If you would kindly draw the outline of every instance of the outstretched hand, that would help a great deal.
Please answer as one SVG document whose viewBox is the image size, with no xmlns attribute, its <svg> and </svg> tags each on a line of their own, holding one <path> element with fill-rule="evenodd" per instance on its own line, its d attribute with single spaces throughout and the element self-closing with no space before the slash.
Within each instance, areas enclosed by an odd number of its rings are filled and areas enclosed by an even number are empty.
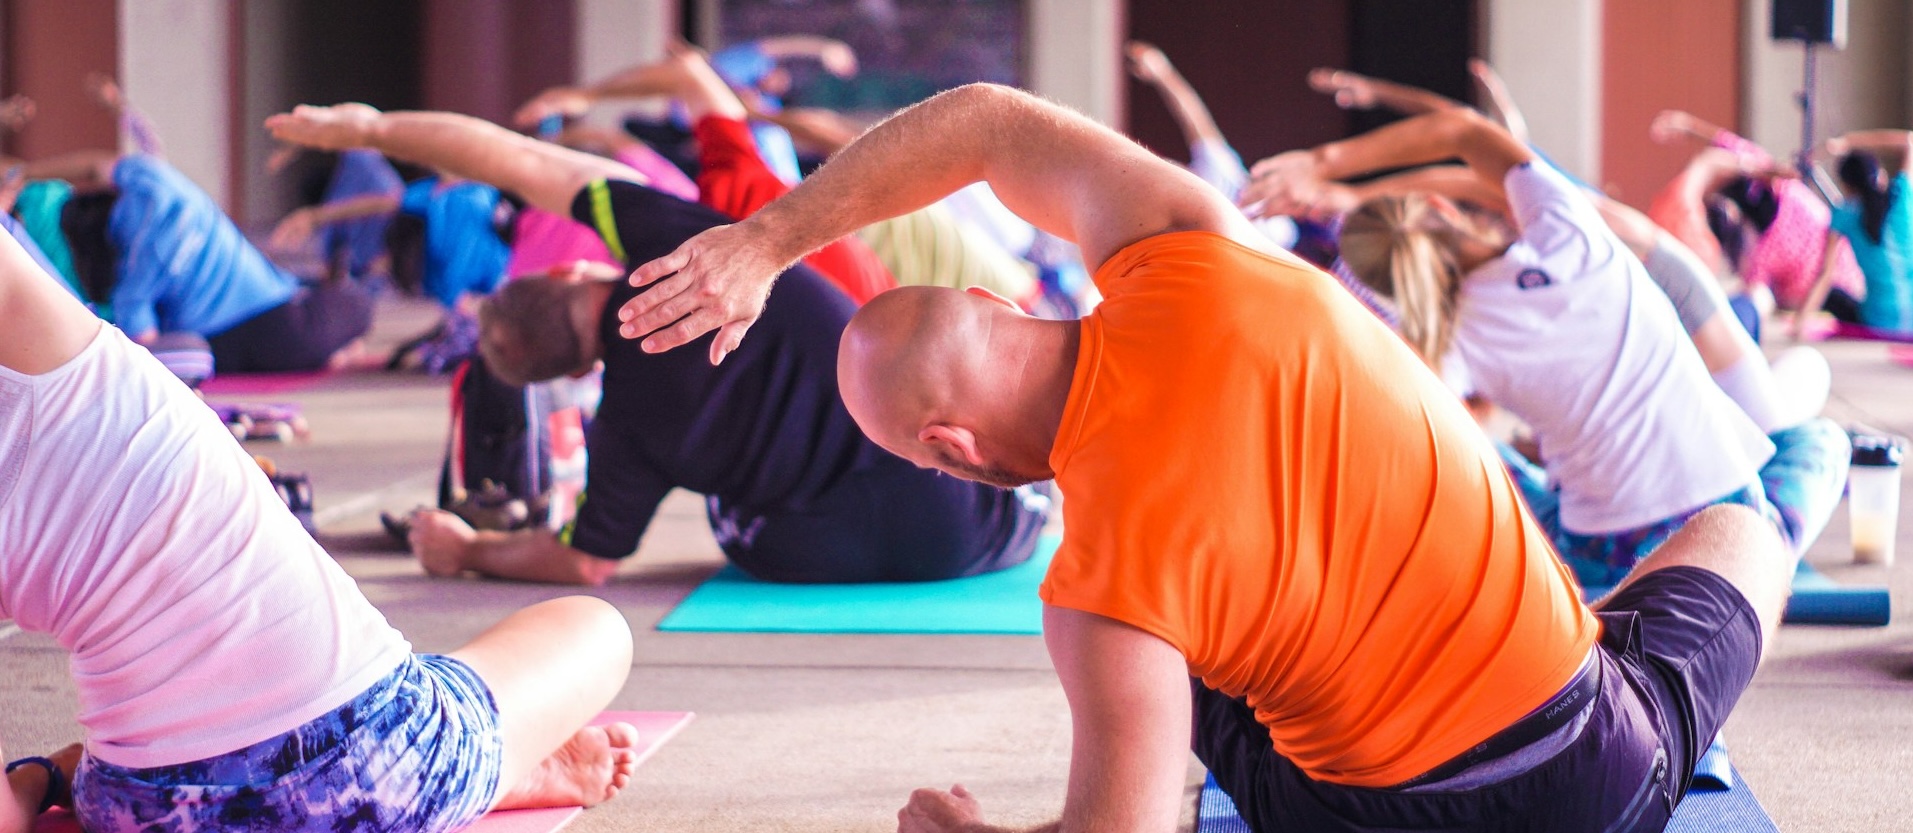
<svg viewBox="0 0 1913 833">
<path fill-rule="evenodd" d="M 717 335 L 710 348 L 710 361 L 714 366 L 735 349 L 762 312 L 774 279 L 793 262 L 774 253 L 761 235 L 754 234 L 743 224 L 714 227 L 691 238 L 667 255 L 640 266 L 630 277 L 631 285 L 653 287 L 626 303 L 619 313 L 623 338 L 644 338 L 641 348 L 653 354 L 682 346 L 716 329 Z"/>
<path fill-rule="evenodd" d="M 1370 109 L 1377 105 L 1377 96 L 1371 79 L 1365 75 L 1345 70 L 1322 67 L 1309 71 L 1307 78 L 1310 87 L 1320 93 L 1331 95 L 1336 105 L 1344 109 Z"/>
<path fill-rule="evenodd" d="M 975 830 L 982 825 L 981 805 L 960 783 L 947 792 L 935 789 L 919 789 L 913 792 L 908 803 L 898 814 L 898 833 L 958 833 Z"/>
<path fill-rule="evenodd" d="M 364 146 L 367 138 L 382 113 L 377 109 L 363 103 L 344 103 L 331 106 L 300 105 L 289 112 L 271 116 L 266 119 L 265 126 L 275 138 L 283 142 L 325 150 L 342 150 Z"/>
<path fill-rule="evenodd" d="M 1131 41 L 1124 47 L 1129 69 L 1132 75 L 1142 82 L 1153 84 L 1158 83 L 1176 70 L 1161 49 L 1152 44 L 1141 41 Z"/>
<path fill-rule="evenodd" d="M 577 87 L 559 86 L 544 90 L 520 107 L 512 117 L 513 124 L 521 128 L 533 128 L 552 115 L 572 117 L 584 114 L 592 105 L 592 97 L 585 91 Z"/>
<path fill-rule="evenodd" d="M 1295 150 L 1260 160 L 1251 168 L 1251 179 L 1238 196 L 1238 203 L 1249 216 L 1296 215 L 1314 217 L 1347 210 L 1354 196 L 1351 190 L 1322 176 L 1319 163 L 1311 150 Z"/>
</svg>

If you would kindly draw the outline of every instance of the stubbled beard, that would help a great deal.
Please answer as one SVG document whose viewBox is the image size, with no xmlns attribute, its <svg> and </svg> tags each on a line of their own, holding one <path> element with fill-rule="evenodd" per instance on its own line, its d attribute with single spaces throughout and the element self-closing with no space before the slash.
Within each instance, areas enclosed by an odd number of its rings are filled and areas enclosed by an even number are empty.
<svg viewBox="0 0 1913 833">
<path fill-rule="evenodd" d="M 1004 489 L 1014 489 L 1046 478 L 1019 475 L 999 467 L 973 466 L 966 463 L 944 462 L 939 468 L 946 473 L 963 479 L 982 483 Z"/>
</svg>

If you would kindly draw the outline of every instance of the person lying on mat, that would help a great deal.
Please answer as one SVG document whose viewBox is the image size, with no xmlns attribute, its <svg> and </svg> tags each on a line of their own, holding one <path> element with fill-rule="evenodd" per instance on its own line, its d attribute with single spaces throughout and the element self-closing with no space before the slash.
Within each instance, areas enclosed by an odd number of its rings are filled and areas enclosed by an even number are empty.
<svg viewBox="0 0 1913 833">
<path fill-rule="evenodd" d="M 1846 239 L 1865 279 L 1865 299 L 1857 300 L 1836 287 L 1837 263 L 1830 257 L 1823 264 L 1803 309 L 1825 308 L 1843 321 L 1900 335 L 1913 334 L 1913 204 L 1909 203 L 1909 188 L 1913 188 L 1913 132 L 1898 130 L 1869 130 L 1849 133 L 1826 142 L 1826 152 L 1839 158 L 1839 179 L 1846 198 L 1834 209 L 1830 234 Z M 1838 249 L 1830 239 L 1828 250 Z M 1796 325 L 1796 335 L 1805 322 Z"/>
<path fill-rule="evenodd" d="M 428 833 L 462 828 L 490 809 L 594 804 L 626 786 L 635 766 L 635 730 L 627 724 L 586 728 L 626 681 L 633 642 L 620 612 L 588 596 L 552 600 L 517 612 L 448 655 L 418 655 L 304 529 L 212 411 L 124 333 L 90 313 L 7 236 L 0 234 L 0 319 L 11 337 L 0 341 L 0 618 L 55 639 L 69 651 L 85 736 L 82 754 L 15 762 L 0 793 L 0 833 L 24 833 L 51 801 L 71 806 L 84 830 L 222 831 L 236 815 L 279 831 L 377 830 Z"/>
<path fill-rule="evenodd" d="M 207 193 L 156 156 L 81 151 L 26 163 L 25 172 L 30 179 L 62 179 L 74 185 L 61 207 L 61 232 L 79 280 L 93 301 L 110 307 L 111 320 L 138 342 L 147 343 L 163 332 L 194 333 L 210 342 L 217 372 L 308 371 L 350 361 L 371 320 L 371 296 L 347 280 L 306 288 L 254 247 Z"/>
<path fill-rule="evenodd" d="M 988 296 L 929 288 L 900 288 L 867 304 L 845 332 L 838 371 L 848 406 L 871 438 L 910 461 L 964 478 L 1007 484 L 1053 477 L 1064 496 L 1065 538 L 1043 586 L 1045 637 L 1073 712 L 1075 747 L 1063 821 L 1044 830 L 1172 831 L 1181 812 L 1193 712 L 1195 750 L 1256 829 L 1649 829 L 1664 823 L 1698 759 L 1750 677 L 1781 610 L 1795 558 L 1759 514 L 1739 505 L 1707 508 L 1646 561 L 1597 614 L 1589 610 L 1471 416 L 1411 349 L 1329 277 L 1288 255 L 1263 252 L 1243 215 L 1202 181 L 1094 122 L 1017 90 L 976 84 L 937 96 L 875 127 L 784 198 L 745 222 L 706 231 L 632 275 L 648 288 L 621 312 L 622 334 L 657 352 L 696 342 L 712 360 L 738 361 L 763 337 L 773 279 L 802 253 L 876 217 L 909 210 L 980 178 L 1031 221 L 1082 246 L 1106 301 L 1078 323 L 1035 320 Z M 917 791 L 898 817 L 903 831 L 988 830 L 975 797 L 961 788 Z M 1465 148 L 1468 157 L 1520 177 L 1532 155 L 1497 130 Z"/>
<path fill-rule="evenodd" d="M 498 578 L 601 585 L 634 550 L 663 498 L 675 487 L 705 494 L 716 540 L 731 562 L 761 580 L 818 583 L 936 580 L 999 570 L 1028 560 L 1047 515 L 1048 501 L 1037 489 L 1000 490 L 922 472 L 871 443 L 846 414 L 834 376 L 839 337 L 854 308 L 849 298 L 805 265 L 785 271 L 765 315 L 765 334 L 732 362 L 715 367 L 687 353 L 649 355 L 617 336 L 616 310 L 641 291 L 623 282 L 534 277 L 509 282 L 481 307 L 480 354 L 501 381 L 523 384 L 586 371 L 603 361 L 603 400 L 587 435 L 588 466 L 585 496 L 572 526 L 560 537 L 539 529 L 512 533 L 476 532 L 448 512 L 428 511 L 413 516 L 412 543 L 424 568 L 435 576 L 473 572 Z M 362 146 L 494 184 L 550 211 L 563 211 L 597 228 L 612 251 L 633 264 L 664 254 L 697 233 L 730 222 L 720 212 L 643 187 L 636 173 L 616 162 L 530 139 L 477 119 L 445 113 L 381 113 L 362 104 L 302 108 L 267 120 L 281 140 L 328 148 Z"/>
</svg>

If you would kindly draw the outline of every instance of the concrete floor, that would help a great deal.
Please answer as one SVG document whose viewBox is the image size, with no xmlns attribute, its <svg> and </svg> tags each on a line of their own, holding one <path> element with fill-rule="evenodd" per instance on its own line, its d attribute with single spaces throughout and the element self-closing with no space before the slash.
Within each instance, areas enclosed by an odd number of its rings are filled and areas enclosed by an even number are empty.
<svg viewBox="0 0 1913 833">
<path fill-rule="evenodd" d="M 581 830 L 892 831 L 895 813 L 912 788 L 962 782 L 976 791 L 994 822 L 1030 826 L 1053 818 L 1061 804 L 1070 741 L 1066 706 L 1037 637 L 733 635 L 656 632 L 654 623 L 721 562 L 698 500 L 680 493 L 669 499 L 638 553 L 600 595 L 622 608 L 638 636 L 635 668 L 613 708 L 696 711 L 699 718 L 644 765 L 630 791 L 573 825 Z M 1727 729 L 1736 762 L 1783 830 L 1876 831 L 1913 826 L 1913 618 L 1903 614 L 1887 629 L 1787 627 Z M 336 377 L 291 398 L 304 404 L 314 434 L 307 444 L 257 447 L 288 469 L 309 471 L 317 492 L 323 542 L 418 650 L 450 650 L 513 609 L 567 592 L 561 589 L 470 580 L 430 580 L 377 530 L 376 512 L 429 502 L 444 441 L 446 399 L 442 381 L 413 376 L 367 374 Z M 0 636 L 0 740 L 10 757 L 42 751 L 75 738 L 74 697 L 61 650 L 43 636 Z M 1913 371 L 1888 363 L 1880 345 L 1838 344 L 1823 348 L 1836 369 L 1831 416 L 1913 435 Z M 1841 582 L 1891 583 L 1900 611 L 1913 604 L 1913 569 L 1851 566 L 1843 511 L 1809 557 Z M 426 328 L 430 313 L 414 305 L 386 304 L 377 333 L 386 342 Z M 1913 560 L 1913 506 L 1907 506 L 1898 549 Z M 1191 762 L 1189 796 L 1201 771 Z"/>
</svg>

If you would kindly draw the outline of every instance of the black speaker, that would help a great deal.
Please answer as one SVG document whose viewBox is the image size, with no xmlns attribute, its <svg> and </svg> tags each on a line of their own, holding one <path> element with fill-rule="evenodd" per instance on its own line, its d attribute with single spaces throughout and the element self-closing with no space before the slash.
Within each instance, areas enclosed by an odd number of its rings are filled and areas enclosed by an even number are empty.
<svg viewBox="0 0 1913 833">
<path fill-rule="evenodd" d="M 1848 21 L 1848 0 L 1772 0 L 1771 37 L 1775 40 L 1792 40 L 1810 43 L 1830 44 L 1837 48 L 1844 48 L 1847 39 Z"/>
</svg>

